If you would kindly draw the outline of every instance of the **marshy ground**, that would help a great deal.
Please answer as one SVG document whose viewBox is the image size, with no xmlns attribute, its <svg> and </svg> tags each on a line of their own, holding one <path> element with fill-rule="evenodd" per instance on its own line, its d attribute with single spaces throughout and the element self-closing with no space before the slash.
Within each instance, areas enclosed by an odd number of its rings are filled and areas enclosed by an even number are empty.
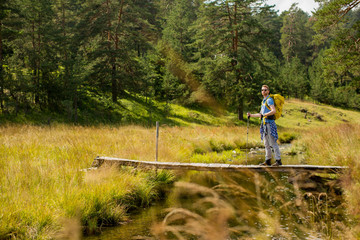
<svg viewBox="0 0 360 240">
<path fill-rule="evenodd" d="M 153 161 L 155 157 L 155 131 L 154 127 L 128 126 L 95 126 L 91 127 L 56 124 L 49 126 L 19 125 L 8 124 L 0 127 L 0 190 L 1 194 L 0 223 L 0 236 L 9 239 L 43 239 L 64 238 L 69 232 L 80 230 L 79 237 L 84 233 L 91 234 L 106 226 L 112 226 L 127 222 L 132 211 L 145 207 L 164 198 L 170 185 L 179 178 L 172 172 L 163 171 L 158 175 L 145 171 L 120 171 L 114 168 L 102 169 L 98 171 L 84 172 L 79 170 L 89 167 L 96 156 L 104 156 Z M 349 221 L 340 224 L 339 231 L 334 224 L 329 232 L 329 226 L 318 225 L 314 228 L 323 229 L 320 236 L 327 239 L 337 235 L 348 239 L 355 238 L 360 231 L 356 220 L 360 213 L 360 185 L 359 160 L 360 138 L 359 113 L 290 99 L 285 106 L 284 115 L 278 122 L 281 142 L 291 142 L 289 154 L 302 157 L 302 163 L 318 165 L 342 165 L 350 167 L 349 173 L 336 177 L 340 180 L 343 195 L 342 207 Z M 159 161 L 196 162 L 225 162 L 233 158 L 234 151 L 238 153 L 234 163 L 244 161 L 245 154 L 242 150 L 246 144 L 246 123 L 235 125 L 221 123 L 217 126 L 211 125 L 186 124 L 186 126 L 160 126 Z M 264 209 L 273 209 L 263 204 L 269 199 L 276 200 L 279 209 L 302 208 L 303 204 L 296 205 L 297 193 L 294 187 L 295 198 L 285 198 L 281 194 L 266 194 L 267 190 L 263 184 L 271 186 L 273 180 L 263 181 L 264 177 L 259 176 L 259 185 L 254 185 L 251 197 L 257 214 L 250 214 L 249 219 L 259 219 L 260 228 L 282 233 L 283 230 L 268 226 L 272 226 L 281 220 L 281 214 L 270 215 L 260 209 L 259 201 Z M 225 201 L 218 188 L 214 185 L 207 187 L 211 193 L 211 200 L 218 199 L 229 213 L 221 218 L 223 222 L 233 221 L 235 228 L 240 220 L 231 215 L 235 211 L 239 216 L 241 210 Z M 258 120 L 252 118 L 249 131 L 248 147 L 256 148 L 262 146 L 259 136 Z M 313 223 L 326 210 L 326 204 L 319 210 L 321 214 L 313 216 Z M 323 199 L 313 194 L 307 194 L 308 199 Z M 229 229 L 221 229 L 220 234 L 230 234 Z M 317 203 L 305 205 L 318 208 Z M 283 190 L 279 188 L 273 187 L 279 193 Z M 66 226 L 75 226 L 72 231 Z M 308 201 L 301 195 L 302 201 Z M 247 229 L 251 237 L 252 231 Z M 315 111 L 321 118 L 315 116 Z M 158 231 L 154 235 L 162 233 Z"/>
</svg>

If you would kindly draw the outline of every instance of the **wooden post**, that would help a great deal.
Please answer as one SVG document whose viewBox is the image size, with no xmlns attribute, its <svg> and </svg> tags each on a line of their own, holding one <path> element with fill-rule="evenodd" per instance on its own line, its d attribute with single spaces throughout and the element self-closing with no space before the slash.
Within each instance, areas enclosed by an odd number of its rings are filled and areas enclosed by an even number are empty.
<svg viewBox="0 0 360 240">
<path fill-rule="evenodd" d="M 246 164 L 247 166 L 248 154 L 248 142 L 249 128 L 249 120 L 250 116 L 247 116 L 247 131 L 246 146 L 246 151 L 245 149 L 246 153 Z"/>
<path fill-rule="evenodd" d="M 158 159 L 158 145 L 159 131 L 159 123 L 160 122 L 156 121 L 156 153 L 155 160 L 157 163 Z"/>
</svg>

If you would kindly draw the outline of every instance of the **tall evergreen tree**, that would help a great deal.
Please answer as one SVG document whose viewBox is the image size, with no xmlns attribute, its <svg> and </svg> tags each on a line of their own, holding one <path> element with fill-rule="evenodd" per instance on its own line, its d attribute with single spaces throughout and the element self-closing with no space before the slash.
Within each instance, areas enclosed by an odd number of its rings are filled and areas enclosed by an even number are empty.
<svg viewBox="0 0 360 240">
<path fill-rule="evenodd" d="M 54 29 L 53 18 L 54 14 L 51 2 L 46 0 L 38 0 L 34 1 L 20 1 L 14 1 L 17 7 L 18 17 L 18 26 L 22 27 L 16 39 L 12 39 L 13 53 L 9 60 L 11 67 L 10 71 L 17 75 L 12 77 L 14 81 L 11 87 L 8 89 L 18 108 L 20 103 L 35 104 L 42 109 L 47 107 L 49 98 L 47 89 L 53 78 L 56 74 L 57 66 L 56 62 L 57 60 L 55 50 L 56 46 L 53 40 L 55 35 Z"/>
<path fill-rule="evenodd" d="M 57 46 L 57 52 L 59 68 L 56 82 L 53 86 L 53 91 L 61 91 L 61 94 L 54 94 L 58 96 L 52 100 L 52 105 L 61 105 L 58 107 L 67 112 L 70 119 L 77 122 L 78 105 L 79 97 L 79 87 L 84 80 L 81 73 L 85 71 L 83 54 L 80 49 L 86 38 L 80 29 L 80 18 L 79 16 L 82 10 L 81 0 L 59 0 L 54 3 L 55 19 L 56 26 L 55 30 L 57 34 L 56 42 Z M 59 102 L 56 104 L 53 100 Z"/>
<path fill-rule="evenodd" d="M 360 18 L 359 9 L 353 10 L 360 2 L 358 1 L 336 1 L 324 2 L 321 9 L 315 13 L 316 20 L 314 27 L 318 34 L 317 38 L 323 40 L 331 40 L 331 47 L 325 51 L 325 76 L 338 84 L 355 84 L 359 89 L 360 85 L 360 68 L 358 63 L 360 60 L 359 46 L 360 32 L 359 33 Z"/>
<path fill-rule="evenodd" d="M 197 23 L 197 32 L 195 44 L 198 50 L 197 56 L 198 67 L 197 72 L 203 79 L 203 85 L 218 99 L 224 99 L 224 103 L 229 106 L 236 106 L 238 113 L 238 119 L 243 120 L 244 100 L 251 97 L 256 90 L 257 93 L 260 83 L 255 83 L 265 79 L 254 79 L 254 72 L 257 65 L 261 66 L 263 70 L 266 70 L 266 65 L 262 53 L 262 48 L 266 46 L 269 41 L 269 32 L 262 25 L 259 19 L 262 13 L 270 11 L 268 6 L 263 6 L 261 2 L 256 0 L 249 0 L 245 1 L 235 0 L 227 1 L 205 1 L 201 8 L 200 18 Z"/>
<path fill-rule="evenodd" d="M 7 54 L 5 48 L 6 50 L 7 46 L 5 46 L 5 39 L 11 34 L 8 32 L 6 32 L 6 23 L 11 14 L 11 7 L 10 2 L 9 0 L 5 0 L 0 2 L 0 106 L 2 114 L 5 110 L 5 98 L 6 100 L 4 88 L 5 88 L 6 83 L 5 85 L 5 77 L 4 64 L 5 66 L 4 60 Z"/>
<path fill-rule="evenodd" d="M 358 43 L 360 38 L 359 25 L 360 27 L 360 10 L 355 8 L 360 4 L 359 0 L 348 0 L 344 1 L 336 0 L 334 1 L 322 1 L 320 9 L 314 15 L 315 20 L 314 27 L 317 33 L 316 38 L 318 44 L 325 42 L 330 42 L 329 48 L 325 50 L 323 58 L 323 75 L 326 80 L 333 88 L 333 93 L 332 102 L 345 107 L 347 101 L 349 106 L 354 107 L 356 101 L 351 99 L 358 99 L 360 91 L 360 67 L 358 63 L 360 62 L 360 48 Z"/>
<path fill-rule="evenodd" d="M 277 79 L 277 85 L 279 92 L 285 96 L 299 98 L 303 98 L 309 94 L 309 88 L 310 88 L 307 71 L 307 68 L 301 63 L 299 58 L 293 57 L 290 62 L 286 62 L 281 68 L 280 72 L 279 79 Z"/>
<path fill-rule="evenodd" d="M 163 35 L 162 39 L 172 46 L 172 48 L 183 56 L 186 61 L 189 61 L 192 53 L 189 48 L 193 38 L 194 33 L 190 27 L 197 18 L 197 13 L 200 3 L 198 0 L 179 0 L 174 2 L 164 20 L 163 29 Z"/>
<path fill-rule="evenodd" d="M 190 98 L 190 91 L 191 87 L 188 82 L 189 78 L 185 77 L 187 75 L 191 72 L 186 65 L 191 59 L 192 54 L 194 53 L 191 44 L 193 41 L 194 31 L 191 27 L 193 23 L 197 18 L 198 9 L 200 4 L 200 0 L 181 0 L 177 1 L 169 1 L 163 16 L 163 22 L 162 26 L 163 28 L 161 41 L 158 46 L 164 59 L 165 71 L 163 77 L 163 91 L 167 100 L 179 99 L 181 103 L 191 103 Z M 179 74 L 180 70 L 188 72 L 186 74 Z"/>
<path fill-rule="evenodd" d="M 112 100 L 116 102 L 119 94 L 128 89 L 137 89 L 138 79 L 141 79 L 141 72 L 137 58 L 142 56 L 145 50 L 149 48 L 148 42 L 152 37 L 152 27 L 147 18 L 150 17 L 148 10 L 152 8 L 152 1 L 133 1 L 123 0 L 119 1 L 111 0 L 105 0 L 97 2 L 93 2 L 86 6 L 86 10 L 85 17 L 82 23 L 91 36 L 86 44 L 93 49 L 88 56 L 94 64 L 94 71 L 90 80 L 107 92 L 109 85 L 111 88 Z"/>
<path fill-rule="evenodd" d="M 288 12 L 283 13 L 283 25 L 281 29 L 281 39 L 280 41 L 281 45 L 281 49 L 284 59 L 289 63 L 294 56 L 300 59 L 301 63 L 308 64 L 310 56 L 312 55 L 311 50 L 312 33 L 311 29 L 308 25 L 309 17 L 306 13 L 297 7 L 297 4 L 293 4 Z"/>
<path fill-rule="evenodd" d="M 311 89 L 310 94 L 311 97 L 316 100 L 324 103 L 331 104 L 329 97 L 331 96 L 330 93 L 330 86 L 329 84 L 324 77 L 323 68 L 323 59 L 324 51 L 321 51 L 318 57 L 313 61 L 312 65 L 309 69 L 309 77 Z"/>
<path fill-rule="evenodd" d="M 268 30 L 270 37 L 268 38 L 270 42 L 268 47 L 271 52 L 280 60 L 284 59 L 283 58 L 281 50 L 281 46 L 280 42 L 281 38 L 281 30 L 283 23 L 283 17 L 279 16 L 276 11 L 271 8 L 270 7 L 269 11 L 264 11 L 258 14 L 257 17 L 258 17 L 261 24 L 264 28 Z"/>
</svg>

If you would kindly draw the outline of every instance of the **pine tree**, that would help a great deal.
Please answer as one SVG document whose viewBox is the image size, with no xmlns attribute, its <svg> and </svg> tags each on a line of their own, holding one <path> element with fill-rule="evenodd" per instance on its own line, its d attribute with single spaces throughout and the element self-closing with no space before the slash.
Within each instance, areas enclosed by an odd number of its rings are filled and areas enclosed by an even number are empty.
<svg viewBox="0 0 360 240">
<path fill-rule="evenodd" d="M 8 89 L 11 96 L 15 103 L 17 112 L 23 103 L 27 106 L 35 104 L 42 109 L 46 108 L 48 101 L 48 95 L 47 86 L 51 83 L 51 79 L 56 75 L 55 72 L 57 68 L 55 50 L 53 25 L 53 14 L 51 2 L 46 0 L 27 1 L 18 1 L 14 0 L 12 3 L 16 10 L 18 16 L 16 20 L 17 22 L 18 34 L 11 42 L 13 53 L 8 60 L 11 66 L 9 70 L 13 75 L 9 76 L 14 80 Z"/>
<path fill-rule="evenodd" d="M 191 45 L 193 41 L 194 32 L 191 27 L 194 21 L 196 21 L 198 9 L 200 4 L 198 0 L 181 0 L 173 2 L 169 1 L 163 14 L 162 28 L 163 28 L 161 41 L 158 45 L 158 49 L 163 57 L 164 61 L 163 89 L 164 95 L 167 101 L 176 99 L 180 102 L 187 104 L 193 104 L 190 96 L 191 92 L 191 82 L 196 80 L 188 76 L 192 74 L 190 69 L 187 65 L 191 60 L 193 52 Z"/>
<path fill-rule="evenodd" d="M 139 62 L 137 58 L 141 57 L 149 47 L 148 41 L 153 38 L 151 20 L 148 11 L 153 9 L 153 1 L 133 1 L 123 0 L 119 1 L 111 0 L 104 0 L 98 3 L 94 2 L 87 5 L 84 11 L 84 17 L 82 23 L 83 27 L 88 31 L 89 36 L 88 40 L 85 44 L 93 49 L 89 52 L 88 57 L 93 64 L 93 70 L 90 81 L 101 88 L 103 91 L 107 92 L 110 86 L 113 102 L 117 101 L 118 96 L 126 90 L 136 90 L 140 83 L 138 82 L 142 77 L 142 71 L 140 71 Z"/>
<path fill-rule="evenodd" d="M 334 94 L 332 101 L 336 102 L 338 101 L 340 105 L 345 105 L 345 98 L 342 102 L 337 100 L 343 99 L 344 95 L 350 96 L 354 96 L 355 99 L 359 98 L 360 86 L 360 68 L 359 64 L 360 60 L 359 42 L 360 36 L 359 28 L 360 24 L 360 10 L 355 8 L 360 4 L 359 0 L 348 0 L 344 1 L 336 0 L 334 1 L 324 1 L 322 4 L 320 9 L 315 13 L 314 18 L 315 18 L 314 27 L 317 33 L 316 38 L 318 44 L 325 42 L 330 42 L 329 48 L 325 50 L 323 58 L 323 73 L 324 77 L 335 88 L 333 92 Z M 349 98 L 348 104 L 354 106 L 353 101 Z"/>
<path fill-rule="evenodd" d="M 283 13 L 283 25 L 281 29 L 281 41 L 280 39 L 281 46 L 281 50 L 284 58 L 286 62 L 290 62 L 293 57 L 298 57 L 303 64 L 308 64 L 310 56 L 312 55 L 311 49 L 312 33 L 311 29 L 308 24 L 309 16 L 303 11 L 297 7 L 297 4 L 293 4 L 288 12 Z"/>
<path fill-rule="evenodd" d="M 329 100 L 330 94 L 329 94 L 331 89 L 329 85 L 326 81 L 324 77 L 323 66 L 323 59 L 324 51 L 321 51 L 318 57 L 313 61 L 312 65 L 309 69 L 309 77 L 311 89 L 310 94 L 311 97 L 316 100 L 324 103 L 331 104 L 331 101 Z"/>
<path fill-rule="evenodd" d="M 1 112 L 4 113 L 5 111 L 5 90 L 4 92 L 5 84 L 4 62 L 5 54 L 5 50 L 4 39 L 8 36 L 5 32 L 4 25 L 5 25 L 4 21 L 6 21 L 8 17 L 9 19 L 10 5 L 9 6 L 10 1 L 8 0 L 3 0 L 5 1 L 1 1 L 0 6 L 0 104 Z"/>
<path fill-rule="evenodd" d="M 198 74 L 203 77 L 202 84 L 218 99 L 228 106 L 236 107 L 239 119 L 243 120 L 244 100 L 251 97 L 260 88 L 262 79 L 255 79 L 254 74 L 258 66 L 267 71 L 265 60 L 263 57 L 262 50 L 269 42 L 269 33 L 263 26 L 260 20 L 260 16 L 264 16 L 266 12 L 269 12 L 269 7 L 263 6 L 260 1 L 252 0 L 244 1 L 233 0 L 229 1 L 207 1 L 202 4 L 200 17 L 197 23 L 197 33 L 195 41 L 195 45 L 198 50 L 196 57 Z"/>
<path fill-rule="evenodd" d="M 163 29 L 162 34 L 163 32 L 162 40 L 170 44 L 172 48 L 176 51 L 181 54 L 185 61 L 189 61 L 192 53 L 189 48 L 192 42 L 194 33 L 191 28 L 192 24 L 197 18 L 197 12 L 200 4 L 199 1 L 189 0 L 179 0 L 173 3 L 164 19 Z"/>
<path fill-rule="evenodd" d="M 298 98 L 302 99 L 309 94 L 309 82 L 307 74 L 307 70 L 305 66 L 301 63 L 299 58 L 293 57 L 290 62 L 287 62 L 282 66 L 280 74 L 280 92 L 286 96 Z"/>
</svg>

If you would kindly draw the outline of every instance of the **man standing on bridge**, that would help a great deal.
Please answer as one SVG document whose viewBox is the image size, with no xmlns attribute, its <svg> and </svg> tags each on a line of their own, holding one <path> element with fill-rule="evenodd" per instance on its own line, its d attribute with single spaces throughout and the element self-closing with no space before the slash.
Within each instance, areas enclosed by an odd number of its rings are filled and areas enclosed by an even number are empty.
<svg viewBox="0 0 360 240">
<path fill-rule="evenodd" d="M 276 112 L 275 106 L 274 99 L 270 97 L 270 93 L 268 85 L 263 85 L 261 90 L 263 97 L 260 113 L 252 114 L 248 112 L 247 115 L 249 117 L 260 117 L 261 121 L 260 132 L 262 141 L 264 141 L 265 149 L 265 161 L 259 165 L 271 166 L 271 158 L 272 153 L 271 148 L 274 148 L 275 158 L 276 162 L 272 166 L 278 166 L 282 165 L 281 158 L 280 150 L 278 145 L 276 141 L 277 141 L 278 137 L 277 128 L 274 115 Z"/>
</svg>

